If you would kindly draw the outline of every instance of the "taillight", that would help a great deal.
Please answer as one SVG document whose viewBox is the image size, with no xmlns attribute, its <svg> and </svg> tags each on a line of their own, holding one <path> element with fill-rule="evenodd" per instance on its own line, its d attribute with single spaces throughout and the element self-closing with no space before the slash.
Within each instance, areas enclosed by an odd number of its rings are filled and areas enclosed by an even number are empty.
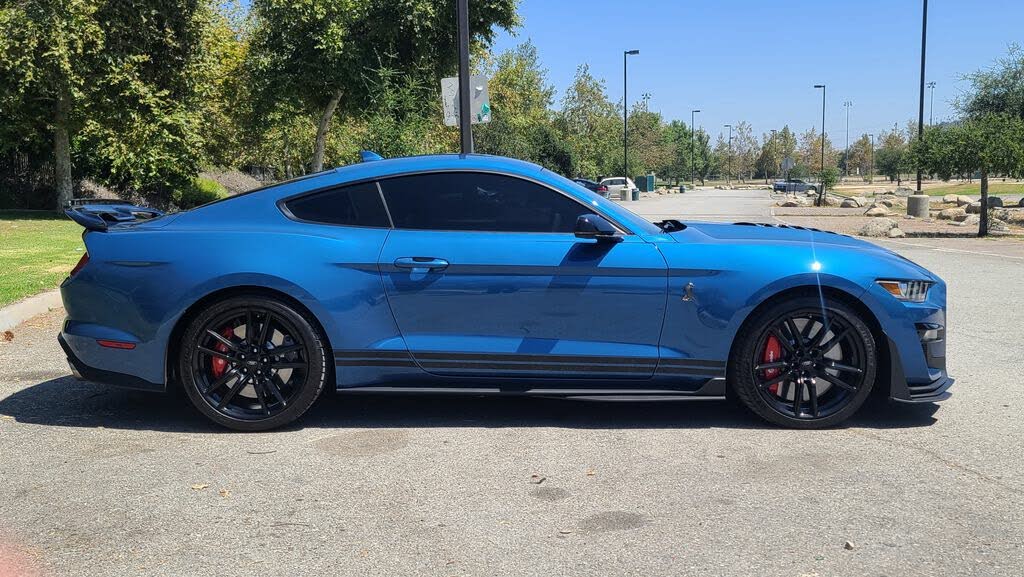
<svg viewBox="0 0 1024 577">
<path fill-rule="evenodd" d="M 79 261 L 71 271 L 69 274 L 69 277 L 74 277 L 89 261 L 89 255 L 86 251 L 82 256 Z"/>
</svg>

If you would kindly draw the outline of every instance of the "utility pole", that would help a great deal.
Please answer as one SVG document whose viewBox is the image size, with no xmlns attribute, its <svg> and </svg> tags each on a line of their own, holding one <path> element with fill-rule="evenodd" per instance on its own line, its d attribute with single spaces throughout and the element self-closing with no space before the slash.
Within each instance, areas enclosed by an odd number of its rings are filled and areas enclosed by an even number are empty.
<svg viewBox="0 0 1024 577">
<path fill-rule="evenodd" d="M 695 132 L 695 114 L 701 112 L 701 110 L 691 110 L 691 121 L 690 128 L 691 134 L 690 138 L 691 158 L 691 186 L 695 188 L 695 178 L 694 174 L 695 164 L 694 144 Z"/>
<path fill-rule="evenodd" d="M 469 57 L 469 31 L 468 0 L 457 0 L 457 7 L 459 64 L 459 100 L 460 110 L 459 117 L 461 154 L 471 154 L 474 150 L 471 119 L 471 103 Z"/>
<path fill-rule="evenodd" d="M 732 128 L 733 128 L 731 124 L 726 124 L 725 127 L 729 128 L 728 151 L 727 174 L 727 186 L 731 186 L 731 180 L 732 158 L 732 137 L 733 139 Z"/>
<path fill-rule="evenodd" d="M 846 109 L 846 140 L 844 164 L 845 172 L 845 176 L 849 178 L 849 119 L 850 109 L 853 105 L 852 101 L 847 100 L 843 102 Z"/>
<path fill-rule="evenodd" d="M 873 160 L 875 145 L 875 135 L 870 133 L 871 144 L 870 148 L 869 161 L 869 183 L 873 183 L 874 159 Z"/>
<path fill-rule="evenodd" d="M 930 99 L 929 126 L 932 126 L 934 123 L 934 90 L 936 86 L 936 81 L 929 81 L 927 86 L 930 90 Z"/>
<path fill-rule="evenodd" d="M 928 0 L 923 0 L 922 38 L 921 45 L 921 59 L 920 82 L 919 107 L 918 140 L 923 140 L 924 108 L 925 84 L 926 58 L 926 53 Z M 917 185 L 916 190 L 918 194 L 921 194 L 922 188 L 922 170 L 918 166 L 917 175 Z"/>
<path fill-rule="evenodd" d="M 824 191 L 820 181 L 823 181 L 825 156 L 825 139 L 826 135 L 825 126 L 826 92 L 826 85 L 822 84 L 814 85 L 815 90 L 819 88 L 822 90 L 822 122 L 821 145 L 821 176 L 819 179 L 819 194 L 816 202 L 816 206 L 821 206 L 823 203 L 824 195 Z"/>
<path fill-rule="evenodd" d="M 639 54 L 639 50 L 624 50 L 623 61 L 624 94 L 623 99 L 624 107 L 623 118 L 624 122 L 623 135 L 624 159 L 624 172 L 623 177 L 629 179 L 628 166 L 628 115 L 627 78 L 627 57 L 630 55 L 635 55 Z"/>
</svg>

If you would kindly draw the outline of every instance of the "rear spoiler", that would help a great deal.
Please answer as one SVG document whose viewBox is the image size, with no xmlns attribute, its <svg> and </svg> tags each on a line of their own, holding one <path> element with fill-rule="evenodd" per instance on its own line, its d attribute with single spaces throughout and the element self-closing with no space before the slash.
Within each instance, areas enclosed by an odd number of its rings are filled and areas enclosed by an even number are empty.
<svg viewBox="0 0 1024 577">
<path fill-rule="evenodd" d="M 90 231 L 107 231 L 108 226 L 150 219 L 165 215 L 162 211 L 156 209 L 137 206 L 118 200 L 78 199 L 72 201 L 65 209 L 65 214 L 74 221 Z"/>
</svg>

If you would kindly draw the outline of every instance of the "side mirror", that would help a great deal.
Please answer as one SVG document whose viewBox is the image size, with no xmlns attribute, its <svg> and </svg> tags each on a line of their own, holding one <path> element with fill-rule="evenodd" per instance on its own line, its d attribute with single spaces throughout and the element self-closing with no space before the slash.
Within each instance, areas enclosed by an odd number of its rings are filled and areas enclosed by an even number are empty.
<svg viewBox="0 0 1024 577">
<path fill-rule="evenodd" d="M 586 214 L 578 217 L 575 227 L 575 236 L 579 238 L 615 243 L 623 241 L 622 237 L 611 223 L 602 217 L 594 214 Z"/>
</svg>

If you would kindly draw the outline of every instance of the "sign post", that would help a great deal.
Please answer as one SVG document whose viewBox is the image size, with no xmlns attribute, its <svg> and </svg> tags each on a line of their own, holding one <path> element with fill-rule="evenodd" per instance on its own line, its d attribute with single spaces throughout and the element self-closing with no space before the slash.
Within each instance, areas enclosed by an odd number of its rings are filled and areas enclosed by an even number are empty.
<svg viewBox="0 0 1024 577">
<path fill-rule="evenodd" d="M 471 123 L 470 103 L 471 99 L 469 69 L 469 31 L 468 0 L 457 0 L 458 38 L 459 60 L 459 119 L 461 150 L 462 154 L 473 154 L 473 141 Z"/>
<path fill-rule="evenodd" d="M 491 107 L 489 103 L 488 80 L 484 75 L 473 75 L 470 84 L 471 88 L 470 111 L 471 124 L 488 123 L 491 118 Z M 459 92 L 459 80 L 456 76 L 441 79 L 441 93 L 445 126 L 459 126 L 461 111 Z"/>
</svg>

